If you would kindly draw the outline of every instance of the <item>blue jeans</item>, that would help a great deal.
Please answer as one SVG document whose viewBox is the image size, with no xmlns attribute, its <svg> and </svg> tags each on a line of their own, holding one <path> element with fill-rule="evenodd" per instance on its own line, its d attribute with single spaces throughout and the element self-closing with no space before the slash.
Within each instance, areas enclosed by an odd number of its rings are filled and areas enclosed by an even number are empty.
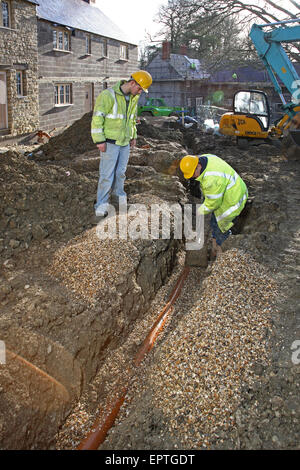
<svg viewBox="0 0 300 470">
<path fill-rule="evenodd" d="M 212 237 L 216 239 L 216 241 L 217 245 L 221 246 L 224 241 L 232 234 L 231 230 L 229 230 L 224 233 L 219 229 L 215 215 L 212 212 L 210 220 L 210 225 L 212 229 Z"/>
<path fill-rule="evenodd" d="M 117 197 L 126 197 L 126 194 L 124 190 L 125 176 L 127 166 L 129 158 L 130 149 L 130 145 L 124 146 L 120 146 L 110 143 L 106 143 L 106 152 L 100 152 L 99 178 L 97 192 L 97 200 L 94 209 L 102 208 L 106 210 L 109 200 L 111 194 Z"/>
</svg>

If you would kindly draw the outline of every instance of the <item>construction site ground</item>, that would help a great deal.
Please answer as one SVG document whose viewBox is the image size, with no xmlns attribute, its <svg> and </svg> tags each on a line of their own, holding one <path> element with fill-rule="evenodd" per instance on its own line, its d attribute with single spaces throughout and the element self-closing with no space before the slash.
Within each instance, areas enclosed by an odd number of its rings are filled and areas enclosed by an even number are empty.
<svg viewBox="0 0 300 470">
<path fill-rule="evenodd" d="M 140 204 L 147 208 L 154 204 L 201 204 L 200 195 L 190 191 L 178 168 L 178 160 L 186 154 L 212 153 L 226 160 L 246 181 L 251 202 L 237 231 L 224 244 L 223 253 L 215 260 L 211 259 L 209 237 L 200 253 L 186 253 L 185 242 L 172 236 L 160 240 L 143 237 L 100 238 L 94 219 L 94 204 L 98 179 L 99 155 L 90 138 L 90 113 L 43 144 L 36 144 L 31 138 L 0 142 L 0 262 L 1 266 L 0 303 L 0 449 L 76 449 L 90 430 L 95 420 L 104 416 L 107 404 L 126 383 L 129 388 L 125 401 L 100 450 L 259 449 L 300 449 L 300 322 L 299 299 L 300 221 L 300 158 L 289 160 L 274 146 L 263 144 L 239 150 L 232 139 L 202 132 L 198 129 L 184 129 L 166 119 L 147 119 L 138 126 L 137 147 L 131 152 L 125 184 L 129 205 Z M 188 259 L 191 267 L 179 296 L 153 348 L 132 374 L 133 358 L 166 302 Z M 121 215 L 117 211 L 106 219 L 120 223 Z M 135 234 L 143 229 L 130 225 Z"/>
</svg>

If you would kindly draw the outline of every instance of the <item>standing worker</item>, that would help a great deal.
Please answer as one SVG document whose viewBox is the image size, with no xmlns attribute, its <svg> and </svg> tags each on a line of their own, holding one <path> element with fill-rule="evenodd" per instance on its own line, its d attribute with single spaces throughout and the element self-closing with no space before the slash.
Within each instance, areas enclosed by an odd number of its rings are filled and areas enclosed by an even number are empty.
<svg viewBox="0 0 300 470">
<path fill-rule="evenodd" d="M 204 199 L 199 209 L 200 214 L 211 214 L 210 224 L 212 229 L 212 256 L 214 257 L 222 252 L 221 246 L 231 233 L 230 229 L 233 225 L 235 220 L 240 214 L 244 208 L 248 197 L 248 192 L 247 187 L 242 179 L 230 165 L 220 158 L 214 155 L 208 154 L 204 154 L 199 156 L 194 156 L 188 155 L 182 158 L 180 162 L 180 168 L 185 179 L 193 178 L 199 182 Z"/>
<path fill-rule="evenodd" d="M 105 217 L 108 212 L 108 207 L 110 195 L 118 198 L 120 204 L 127 204 L 127 198 L 124 188 L 125 174 L 129 157 L 130 147 L 135 147 L 137 134 L 136 123 L 138 99 L 142 91 L 148 93 L 148 89 L 152 83 L 152 77 L 148 72 L 141 70 L 132 74 L 128 81 L 122 80 L 111 88 L 103 90 L 97 98 L 95 105 L 91 126 L 91 133 L 92 139 L 100 151 L 100 163 L 99 170 L 100 174 L 98 183 L 97 198 L 94 208 L 97 217 Z"/>
</svg>

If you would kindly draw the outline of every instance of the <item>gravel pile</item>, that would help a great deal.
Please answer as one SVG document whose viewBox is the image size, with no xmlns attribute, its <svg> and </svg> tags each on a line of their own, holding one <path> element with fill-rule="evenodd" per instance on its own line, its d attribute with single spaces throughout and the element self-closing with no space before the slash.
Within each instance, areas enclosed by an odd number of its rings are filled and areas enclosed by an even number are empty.
<svg viewBox="0 0 300 470">
<path fill-rule="evenodd" d="M 144 362 L 132 387 L 127 396 L 125 404 L 115 425 L 111 430 L 101 449 L 203 449 L 223 446 L 223 442 L 235 429 L 235 411 L 239 403 L 243 389 L 257 380 L 256 370 L 268 363 L 270 356 L 268 341 L 271 331 L 270 319 L 274 301 L 278 292 L 276 283 L 269 277 L 264 268 L 243 252 L 239 250 L 230 250 L 222 255 L 212 266 L 211 274 L 201 283 L 199 277 L 199 270 L 192 270 L 176 303 L 176 311 L 153 351 Z"/>
<path fill-rule="evenodd" d="M 72 290 L 75 296 L 83 298 L 89 302 L 93 302 L 97 294 L 108 285 L 121 284 L 124 274 L 129 271 L 134 269 L 138 263 L 138 252 L 133 243 L 129 243 L 128 240 L 111 239 L 101 240 L 97 236 L 96 227 L 77 237 L 57 251 L 49 268 L 49 274 L 61 280 L 66 287 Z"/>
</svg>

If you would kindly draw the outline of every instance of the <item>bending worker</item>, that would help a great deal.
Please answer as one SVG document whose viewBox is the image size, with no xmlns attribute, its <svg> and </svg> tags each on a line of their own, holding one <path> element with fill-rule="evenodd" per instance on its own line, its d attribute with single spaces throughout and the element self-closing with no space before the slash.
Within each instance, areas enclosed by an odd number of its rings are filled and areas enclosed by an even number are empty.
<svg viewBox="0 0 300 470">
<path fill-rule="evenodd" d="M 188 155 L 182 158 L 180 162 L 180 168 L 185 179 L 195 178 L 199 183 L 204 199 L 199 209 L 199 213 L 204 214 L 211 214 L 210 224 L 212 229 L 212 256 L 215 256 L 222 252 L 221 246 L 231 233 L 230 229 L 233 225 L 235 220 L 244 209 L 248 196 L 248 191 L 246 185 L 242 179 L 230 165 L 220 158 L 214 155 L 208 154 L 204 154 L 199 156 L 194 156 Z"/>
<path fill-rule="evenodd" d="M 152 83 L 152 77 L 148 72 L 141 70 L 132 74 L 128 81 L 123 80 L 119 82 L 111 88 L 103 90 L 97 98 L 95 105 L 91 126 L 91 133 L 92 139 L 100 151 L 100 163 L 99 170 L 100 174 L 98 184 L 97 195 L 97 199 L 94 207 L 96 216 L 104 217 L 108 214 L 109 197 L 113 196 L 118 199 L 119 204 L 123 204 L 127 203 L 127 197 L 124 190 L 125 174 L 128 162 L 130 151 L 130 147 L 135 147 L 137 134 L 136 126 L 137 108 L 139 96 L 143 91 L 147 93 L 149 87 Z"/>
</svg>

